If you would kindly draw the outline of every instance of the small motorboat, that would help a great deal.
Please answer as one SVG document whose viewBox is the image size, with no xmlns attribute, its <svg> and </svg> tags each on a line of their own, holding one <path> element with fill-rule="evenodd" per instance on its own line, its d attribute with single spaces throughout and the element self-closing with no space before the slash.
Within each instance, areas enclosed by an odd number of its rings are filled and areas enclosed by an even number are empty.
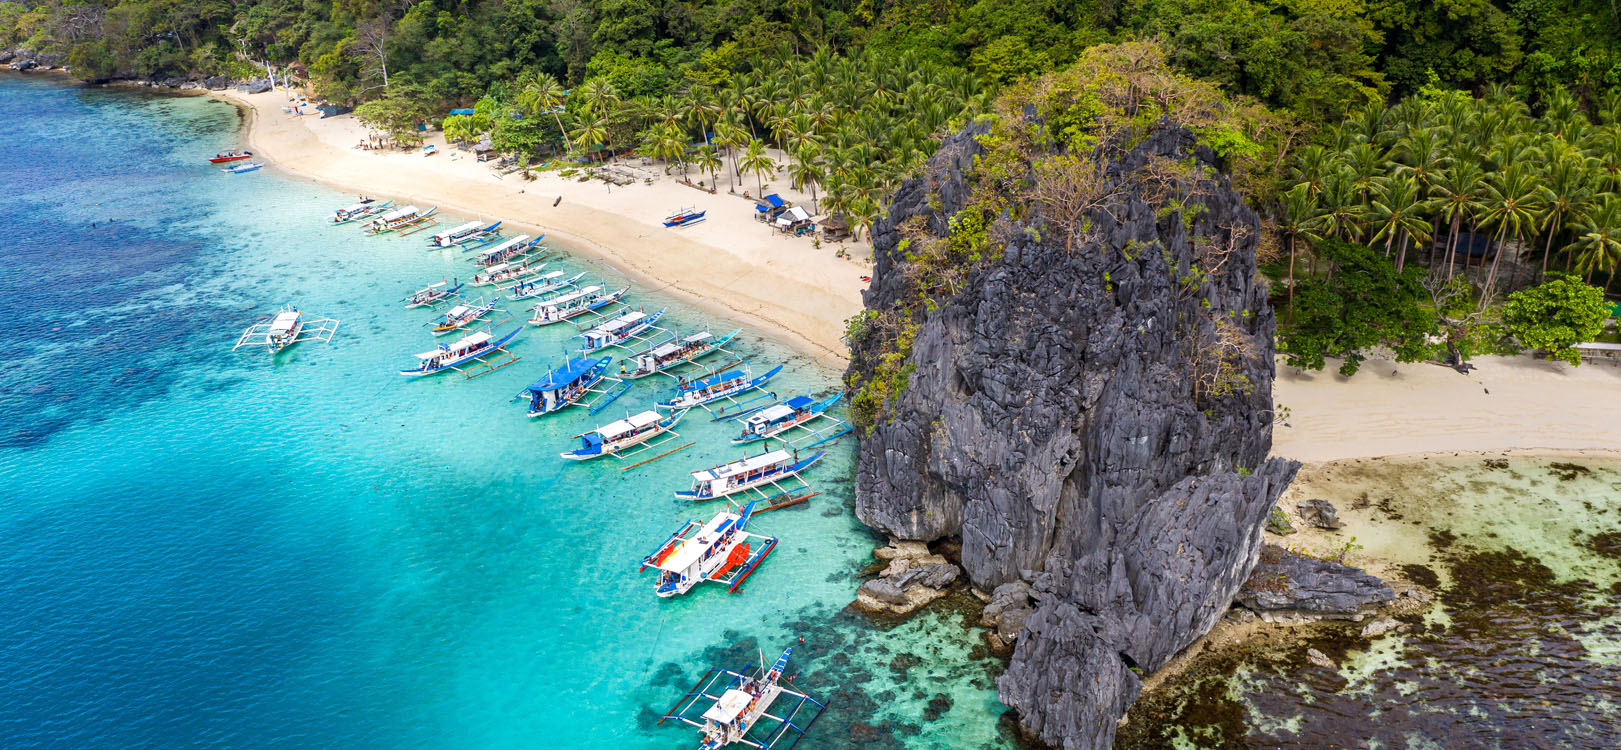
<svg viewBox="0 0 1621 750">
<path fill-rule="evenodd" d="M 212 164 L 219 164 L 244 160 L 252 157 L 252 152 L 233 150 L 218 154 L 208 160 Z"/>
</svg>

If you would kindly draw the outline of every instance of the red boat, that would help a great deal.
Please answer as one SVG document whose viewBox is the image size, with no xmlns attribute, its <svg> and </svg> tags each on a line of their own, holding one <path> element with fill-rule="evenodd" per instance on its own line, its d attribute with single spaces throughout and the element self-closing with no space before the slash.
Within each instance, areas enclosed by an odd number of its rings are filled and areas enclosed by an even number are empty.
<svg viewBox="0 0 1621 750">
<path fill-rule="evenodd" d="M 217 164 L 237 161 L 247 159 L 252 157 L 252 152 L 238 151 L 233 150 L 225 153 L 219 154 L 209 159 L 209 163 Z"/>
</svg>

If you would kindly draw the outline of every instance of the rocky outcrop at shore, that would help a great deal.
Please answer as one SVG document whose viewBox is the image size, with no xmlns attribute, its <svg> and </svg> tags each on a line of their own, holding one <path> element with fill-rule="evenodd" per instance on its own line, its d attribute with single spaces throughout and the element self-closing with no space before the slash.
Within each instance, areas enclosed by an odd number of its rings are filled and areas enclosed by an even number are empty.
<svg viewBox="0 0 1621 750">
<path fill-rule="evenodd" d="M 960 576 L 960 569 L 941 555 L 932 552 L 923 543 L 902 541 L 875 551 L 875 558 L 887 564 L 877 578 L 864 582 L 858 590 L 855 607 L 876 615 L 905 616 L 944 596 L 951 585 Z"/>
<path fill-rule="evenodd" d="M 1359 569 L 1335 561 L 1308 557 L 1274 545 L 1267 545 L 1252 573 L 1237 594 L 1238 602 L 1270 622 L 1297 622 L 1325 619 L 1361 620 L 1381 605 L 1396 600 L 1396 592 L 1382 580 Z"/>
<path fill-rule="evenodd" d="M 997 691 L 1026 733 L 1048 745 L 1104 749 L 1147 675 L 1209 629 L 1227 609 L 1261 553 L 1261 533 L 1271 507 L 1298 467 L 1291 461 L 1270 459 L 1273 319 L 1255 268 L 1257 218 L 1221 176 L 1214 154 L 1186 130 L 1166 125 L 1156 129 L 1103 172 L 1101 193 L 1112 195 L 1084 216 L 1088 231 L 1071 246 L 1036 215 L 1001 235 L 1010 238 L 1000 256 L 974 267 L 959 291 L 921 314 L 910 351 L 905 388 L 860 445 L 856 513 L 863 522 L 894 537 L 923 542 L 959 535 L 963 570 L 974 587 L 992 594 L 998 636 L 1017 644 Z M 918 297 L 902 230 L 943 235 L 971 191 L 965 179 L 980 148 L 981 126 L 947 139 L 921 178 L 905 183 L 875 233 L 876 269 L 865 306 L 879 312 L 900 308 Z M 1165 203 L 1164 186 L 1144 176 L 1163 164 L 1195 165 L 1174 190 L 1194 198 L 1176 208 Z M 877 343 L 853 344 L 852 375 L 870 373 L 884 353 Z M 1216 367 L 1235 388 L 1200 390 Z M 1239 353 L 1211 360 L 1218 340 Z"/>
</svg>

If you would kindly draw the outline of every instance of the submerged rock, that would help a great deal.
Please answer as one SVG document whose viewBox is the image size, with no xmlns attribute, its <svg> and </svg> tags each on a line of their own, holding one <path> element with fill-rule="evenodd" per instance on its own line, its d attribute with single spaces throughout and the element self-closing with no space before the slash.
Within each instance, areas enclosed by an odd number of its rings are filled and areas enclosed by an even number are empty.
<svg viewBox="0 0 1621 750">
<path fill-rule="evenodd" d="M 1270 458 L 1273 317 L 1253 257 L 1259 221 L 1218 172 L 1215 155 L 1186 130 L 1167 126 L 1154 130 L 1104 171 L 1105 204 L 1086 215 L 1086 233 L 1071 246 L 1036 215 L 998 236 L 1008 238 L 1000 255 L 970 270 L 959 291 L 919 314 L 904 387 L 860 446 L 856 516 L 891 537 L 926 542 L 960 536 L 962 566 L 972 586 L 997 592 L 1020 581 L 1028 585 L 1027 608 L 1003 606 L 996 617 L 998 632 L 1023 622 L 1009 670 L 997 680 L 999 698 L 1016 711 L 1021 730 L 1047 744 L 1073 748 L 1109 748 L 1117 721 L 1141 689 L 1141 675 L 1157 670 L 1221 618 L 1259 555 L 1266 517 L 1299 465 Z M 865 306 L 880 313 L 903 307 L 919 297 L 902 231 L 943 237 L 971 191 L 964 176 L 981 149 L 979 124 L 945 141 L 922 177 L 905 183 L 875 233 L 876 268 Z M 1234 387 L 1216 395 L 1197 389 L 1216 335 L 1242 353 L 1221 361 Z M 1191 166 L 1178 189 L 1189 201 L 1171 208 L 1145 174 L 1171 163 Z M 851 376 L 866 378 L 884 355 L 884 342 L 861 339 L 852 344 Z"/>
<path fill-rule="evenodd" d="M 890 575 L 867 581 L 859 587 L 855 604 L 858 608 L 872 613 L 899 616 L 908 615 L 935 600 L 945 595 L 948 587 L 958 578 L 960 571 L 957 567 L 948 563 L 929 563 L 906 569 L 898 574 Z"/>
<path fill-rule="evenodd" d="M 1338 671 L 1339 665 L 1321 651 L 1315 648 L 1308 648 L 1306 654 L 1308 661 L 1315 665 L 1328 669 Z"/>
<path fill-rule="evenodd" d="M 1339 529 L 1343 527 L 1343 523 L 1339 519 L 1337 510 L 1329 501 L 1321 499 L 1309 499 L 1300 502 L 1297 506 L 1298 511 L 1303 521 L 1312 526 L 1325 529 Z"/>
<path fill-rule="evenodd" d="M 1378 605 L 1396 599 L 1394 591 L 1380 579 L 1357 568 L 1332 561 L 1307 557 L 1273 545 L 1267 545 L 1252 574 L 1237 594 L 1238 601 L 1268 621 L 1298 622 L 1320 619 L 1361 619 Z"/>
<path fill-rule="evenodd" d="M 1364 637 L 1377 637 L 1396 630 L 1401 627 L 1401 623 L 1393 618 L 1387 617 L 1382 617 L 1368 622 L 1362 629 L 1360 634 Z"/>
</svg>

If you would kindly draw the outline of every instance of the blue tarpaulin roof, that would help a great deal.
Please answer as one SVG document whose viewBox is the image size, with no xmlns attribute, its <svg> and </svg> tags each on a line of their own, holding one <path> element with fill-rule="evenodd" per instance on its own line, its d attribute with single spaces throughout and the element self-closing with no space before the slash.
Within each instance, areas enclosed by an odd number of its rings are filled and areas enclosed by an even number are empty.
<svg viewBox="0 0 1621 750">
<path fill-rule="evenodd" d="M 781 208 L 785 205 L 785 201 L 777 194 L 766 195 L 764 199 L 768 205 L 764 206 L 756 205 L 757 210 L 762 212 L 776 208 Z"/>
<path fill-rule="evenodd" d="M 534 391 L 542 391 L 555 390 L 578 380 L 599 363 L 600 358 L 580 357 L 569 361 L 563 366 L 551 372 L 548 377 L 530 386 L 527 390 Z"/>
<path fill-rule="evenodd" d="M 475 114 L 476 110 L 471 108 L 461 108 L 457 109 L 451 109 L 448 114 L 451 115 L 471 115 Z"/>
<path fill-rule="evenodd" d="M 796 410 L 803 409 L 815 403 L 813 399 L 808 396 L 797 396 L 787 401 L 786 405 Z"/>
</svg>

